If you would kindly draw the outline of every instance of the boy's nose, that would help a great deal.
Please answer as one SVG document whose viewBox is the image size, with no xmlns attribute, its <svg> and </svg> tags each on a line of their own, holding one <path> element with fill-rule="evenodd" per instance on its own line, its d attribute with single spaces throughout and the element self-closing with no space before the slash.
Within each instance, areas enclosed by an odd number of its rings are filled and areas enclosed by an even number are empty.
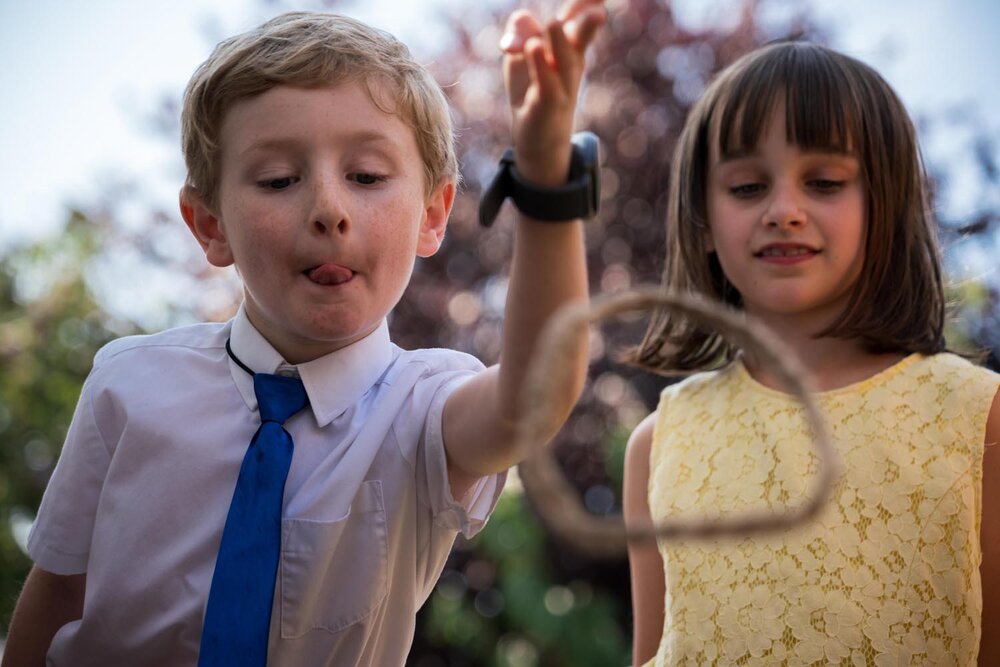
<svg viewBox="0 0 1000 667">
<path fill-rule="evenodd" d="M 310 215 L 310 225 L 315 232 L 324 235 L 334 233 L 344 234 L 350 229 L 349 217 L 344 206 L 344 196 L 334 184 L 328 183 L 320 183 L 315 186 L 313 203 Z"/>
<path fill-rule="evenodd" d="M 330 220 L 317 218 L 313 223 L 313 227 L 320 235 L 325 235 L 334 231 L 341 234 L 345 234 L 349 226 L 346 219 L 341 219 L 337 222 Z"/>
</svg>

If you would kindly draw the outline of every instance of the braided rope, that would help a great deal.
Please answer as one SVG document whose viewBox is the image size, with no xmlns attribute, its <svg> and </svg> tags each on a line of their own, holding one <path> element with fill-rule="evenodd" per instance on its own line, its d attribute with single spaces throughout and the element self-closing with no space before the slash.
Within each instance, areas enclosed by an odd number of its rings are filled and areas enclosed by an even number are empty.
<svg viewBox="0 0 1000 667">
<path fill-rule="evenodd" d="M 755 534 L 784 530 L 813 518 L 827 502 L 841 466 L 820 410 L 812 396 L 804 368 L 768 329 L 739 311 L 692 294 L 674 293 L 646 285 L 627 292 L 595 298 L 590 304 L 569 304 L 556 312 L 539 339 L 521 399 L 520 443 L 535 454 L 519 465 L 519 476 L 545 524 L 564 541 L 594 557 L 618 557 L 625 552 L 628 541 L 658 539 L 669 540 Z M 539 445 L 539 432 L 546 421 L 552 400 L 566 381 L 573 361 L 574 335 L 582 328 L 624 313 L 649 311 L 655 308 L 667 308 L 720 333 L 740 347 L 753 352 L 764 364 L 774 369 L 781 384 L 802 404 L 813 436 L 813 448 L 819 460 L 819 470 L 813 478 L 807 498 L 797 506 L 781 511 L 749 511 L 716 519 L 704 517 L 672 518 L 658 524 L 648 522 L 626 526 L 620 517 L 599 517 L 588 512 L 556 463 L 549 447 Z"/>
</svg>

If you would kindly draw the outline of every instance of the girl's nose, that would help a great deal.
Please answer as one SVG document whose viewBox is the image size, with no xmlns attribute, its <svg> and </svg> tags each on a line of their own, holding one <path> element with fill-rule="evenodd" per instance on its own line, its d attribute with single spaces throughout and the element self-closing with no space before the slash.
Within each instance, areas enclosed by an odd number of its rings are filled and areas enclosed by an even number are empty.
<svg viewBox="0 0 1000 667">
<path fill-rule="evenodd" d="M 806 215 L 794 186 L 786 184 L 776 183 L 773 187 L 762 222 L 767 227 L 782 229 L 801 227 L 806 223 Z"/>
</svg>

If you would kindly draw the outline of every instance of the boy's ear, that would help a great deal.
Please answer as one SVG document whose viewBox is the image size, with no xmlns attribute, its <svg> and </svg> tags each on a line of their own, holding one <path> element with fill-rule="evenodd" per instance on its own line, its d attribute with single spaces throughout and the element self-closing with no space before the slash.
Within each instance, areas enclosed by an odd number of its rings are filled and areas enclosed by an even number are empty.
<svg viewBox="0 0 1000 667">
<path fill-rule="evenodd" d="M 453 206 L 456 192 L 456 186 L 453 179 L 445 179 L 440 182 L 427 201 L 422 222 L 419 230 L 416 254 L 420 257 L 429 257 L 436 253 L 442 243 L 448 219 Z"/>
<path fill-rule="evenodd" d="M 219 218 L 209 207 L 195 188 L 187 184 L 180 191 L 180 210 L 183 218 L 192 233 L 202 248 L 209 263 L 218 267 L 226 267 L 234 263 L 232 252 Z"/>
</svg>

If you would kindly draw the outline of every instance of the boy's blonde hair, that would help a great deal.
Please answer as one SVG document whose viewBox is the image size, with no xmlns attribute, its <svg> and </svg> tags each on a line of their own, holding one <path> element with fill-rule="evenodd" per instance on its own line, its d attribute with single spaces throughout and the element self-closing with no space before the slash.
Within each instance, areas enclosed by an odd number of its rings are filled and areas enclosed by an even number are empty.
<svg viewBox="0 0 1000 667">
<path fill-rule="evenodd" d="M 424 165 L 425 192 L 429 194 L 443 179 L 458 180 L 453 130 L 447 101 L 439 85 L 425 68 L 414 61 L 407 47 L 392 35 L 345 16 L 314 12 L 287 12 L 268 21 L 257 28 L 220 42 L 205 62 L 195 72 L 186 89 L 181 117 L 181 142 L 187 169 L 187 184 L 195 188 L 209 207 L 216 208 L 220 171 L 220 131 L 225 114 L 236 102 L 255 96 L 279 85 L 309 88 L 355 81 L 363 81 L 374 104 L 383 111 L 399 115 L 413 130 Z"/>
<path fill-rule="evenodd" d="M 855 59 L 814 43 L 775 43 L 745 55 L 720 73 L 690 112 L 676 148 L 671 174 L 667 218 L 667 255 L 662 284 L 682 292 L 697 292 L 742 308 L 741 296 L 725 276 L 716 256 L 704 244 L 709 227 L 706 186 L 713 143 L 722 157 L 756 147 L 778 102 L 783 100 L 787 140 L 807 150 L 816 149 L 850 153 L 859 159 L 866 195 L 865 263 L 844 312 L 825 330 L 816 335 L 861 340 L 870 351 L 934 354 L 945 349 L 943 331 L 945 312 L 941 265 L 932 216 L 927 204 L 926 180 L 913 124 L 895 92 L 874 69 Z M 629 360 L 646 368 L 664 373 L 711 368 L 734 358 L 737 348 L 717 333 L 684 318 L 661 310 L 653 318 L 642 343 Z"/>
</svg>

